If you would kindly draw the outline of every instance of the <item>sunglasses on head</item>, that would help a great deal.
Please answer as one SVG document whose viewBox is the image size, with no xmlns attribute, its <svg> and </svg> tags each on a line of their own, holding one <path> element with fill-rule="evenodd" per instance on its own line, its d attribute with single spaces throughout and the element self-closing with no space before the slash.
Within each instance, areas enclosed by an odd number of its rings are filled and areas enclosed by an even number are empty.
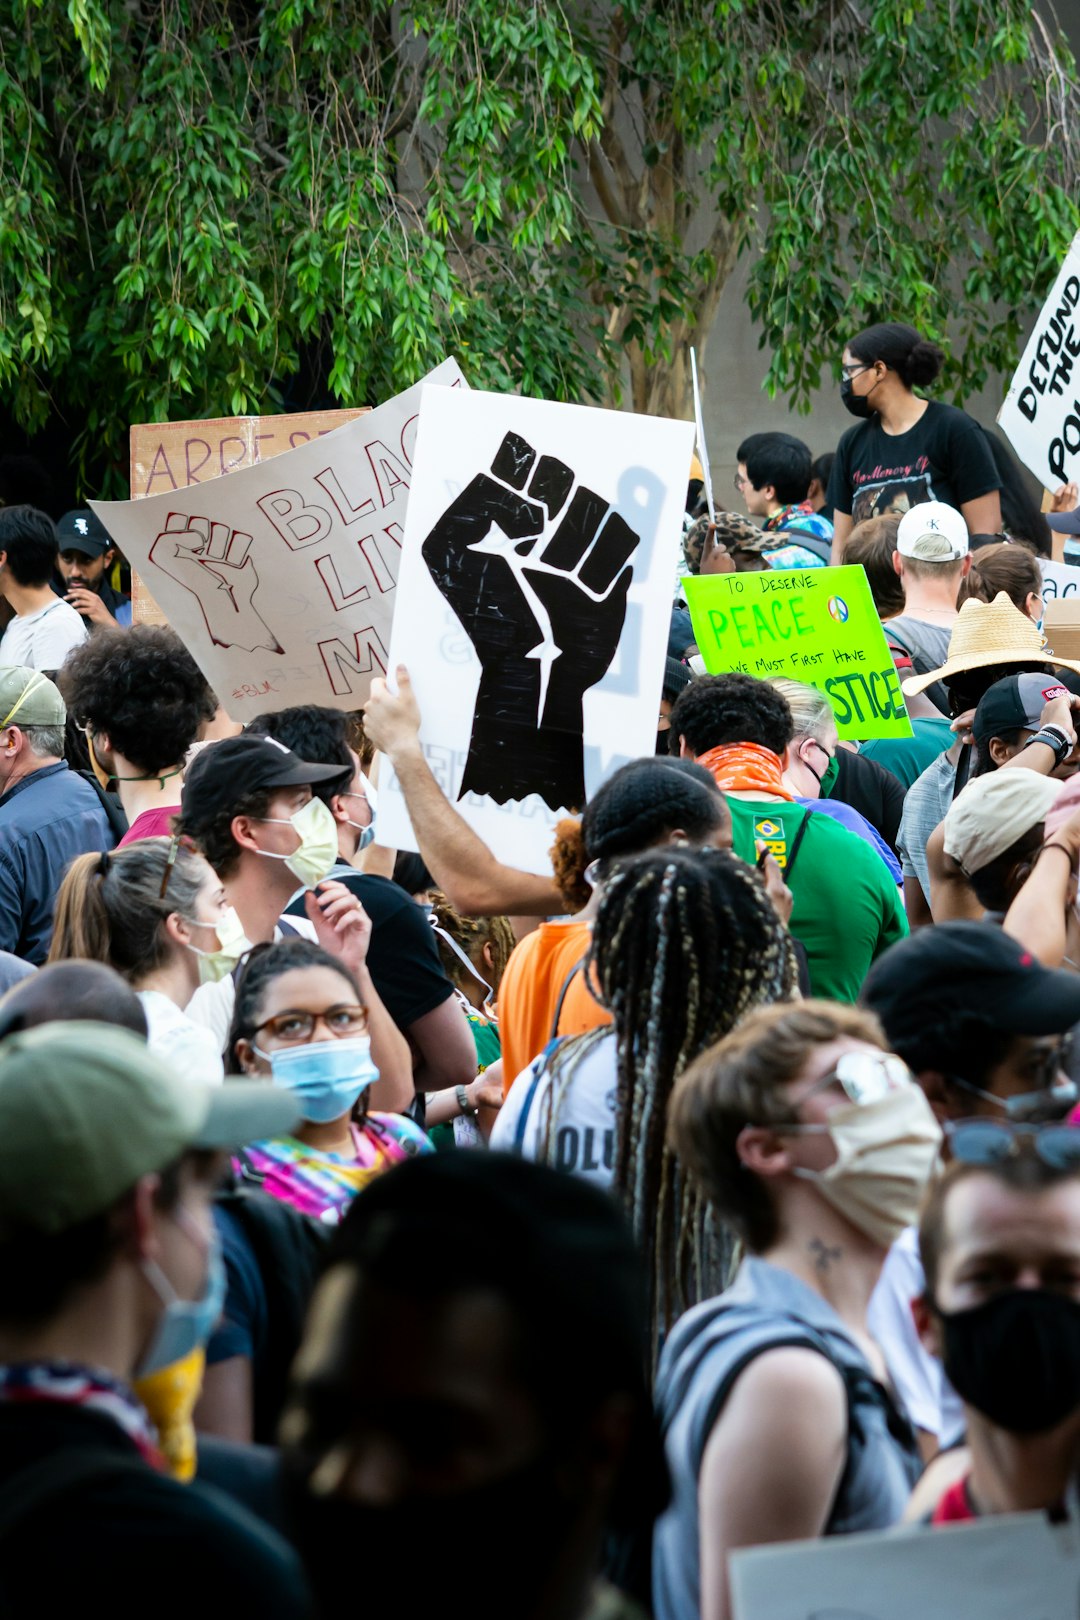
<svg viewBox="0 0 1080 1620">
<path fill-rule="evenodd" d="M 969 1164 L 991 1166 L 1000 1164 L 1028 1148 L 1050 1167 L 1062 1170 L 1080 1168 L 1080 1130 L 1066 1125 L 1038 1126 L 1007 1121 L 971 1119 L 948 1122 L 944 1126 L 954 1160 Z"/>
<path fill-rule="evenodd" d="M 814 1083 L 797 1101 L 801 1102 L 834 1084 L 840 1085 L 851 1104 L 862 1105 L 878 1101 L 889 1093 L 913 1083 L 910 1069 L 897 1055 L 888 1053 L 850 1052 L 842 1055 L 833 1070 Z"/>
</svg>

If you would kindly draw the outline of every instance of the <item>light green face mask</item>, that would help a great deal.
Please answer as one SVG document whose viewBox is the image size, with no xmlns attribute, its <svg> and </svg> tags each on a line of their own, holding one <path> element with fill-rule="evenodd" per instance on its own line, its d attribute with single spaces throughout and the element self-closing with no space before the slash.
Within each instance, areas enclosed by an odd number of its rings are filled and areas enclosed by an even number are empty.
<svg viewBox="0 0 1080 1620">
<path fill-rule="evenodd" d="M 257 818 L 266 823 L 291 826 L 301 840 L 298 848 L 287 856 L 261 850 L 256 852 L 266 857 L 282 860 L 304 888 L 312 888 L 326 877 L 338 859 L 337 825 L 331 812 L 322 800 L 313 798 L 290 818 Z"/>
<path fill-rule="evenodd" d="M 193 945 L 186 947 L 198 957 L 200 983 L 213 983 L 228 977 L 233 971 L 237 963 L 252 947 L 244 933 L 243 926 L 234 908 L 230 907 L 224 912 L 216 923 L 212 924 L 188 917 L 184 918 L 190 925 L 216 932 L 219 942 L 217 950 L 205 951 Z"/>
</svg>

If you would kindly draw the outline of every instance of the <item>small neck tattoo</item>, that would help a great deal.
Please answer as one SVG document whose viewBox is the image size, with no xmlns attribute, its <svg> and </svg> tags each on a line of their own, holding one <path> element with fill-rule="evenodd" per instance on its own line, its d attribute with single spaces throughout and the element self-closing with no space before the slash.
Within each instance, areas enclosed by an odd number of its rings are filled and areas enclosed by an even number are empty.
<svg viewBox="0 0 1080 1620">
<path fill-rule="evenodd" d="M 834 1263 L 839 1262 L 842 1257 L 842 1247 L 831 1247 L 827 1245 L 820 1238 L 814 1237 L 809 1242 L 808 1247 L 815 1270 L 821 1276 L 827 1275 Z"/>
</svg>

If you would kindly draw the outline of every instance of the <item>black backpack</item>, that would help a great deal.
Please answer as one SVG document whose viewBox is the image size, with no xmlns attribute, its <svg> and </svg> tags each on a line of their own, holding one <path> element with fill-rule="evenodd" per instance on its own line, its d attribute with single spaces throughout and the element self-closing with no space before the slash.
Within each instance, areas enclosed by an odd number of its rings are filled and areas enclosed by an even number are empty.
<svg viewBox="0 0 1080 1620">
<path fill-rule="evenodd" d="M 274 1444 L 288 1385 L 289 1370 L 300 1343 L 306 1311 L 319 1274 L 332 1228 L 296 1210 L 291 1205 L 260 1191 L 255 1173 L 246 1169 L 241 1174 L 252 1177 L 218 1193 L 216 1203 L 236 1220 L 249 1244 L 260 1273 L 267 1299 L 266 1349 L 253 1366 L 253 1438 L 257 1443 Z"/>
</svg>

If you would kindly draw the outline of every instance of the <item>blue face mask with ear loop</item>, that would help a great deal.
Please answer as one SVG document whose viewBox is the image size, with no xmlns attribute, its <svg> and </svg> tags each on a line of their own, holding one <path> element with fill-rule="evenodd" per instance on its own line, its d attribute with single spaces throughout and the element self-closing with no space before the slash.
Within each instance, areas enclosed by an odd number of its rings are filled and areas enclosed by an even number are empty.
<svg viewBox="0 0 1080 1620">
<path fill-rule="evenodd" d="M 370 1053 L 370 1037 L 366 1034 L 305 1043 L 267 1053 L 253 1043 L 254 1052 L 269 1064 L 273 1083 L 295 1093 L 298 1111 L 305 1121 L 314 1124 L 328 1124 L 350 1113 L 362 1094 L 380 1077 Z"/>
<path fill-rule="evenodd" d="M 151 1260 L 143 1262 L 144 1276 L 166 1308 L 146 1353 L 136 1369 L 136 1376 L 142 1378 L 185 1359 L 191 1353 L 206 1346 L 221 1317 L 225 1302 L 227 1279 L 216 1228 L 211 1228 L 206 1255 L 207 1272 L 202 1294 L 195 1301 L 180 1298 L 159 1265 Z M 180 1223 L 186 1232 L 189 1226 L 186 1221 Z M 178 1215 L 187 1213 L 180 1208 Z"/>
<path fill-rule="evenodd" d="M 360 833 L 356 854 L 362 853 L 374 840 L 375 834 L 378 797 L 376 789 L 363 772 L 360 772 L 363 787 L 361 792 L 348 792 L 340 794 L 340 798 L 363 798 L 369 806 L 371 818 L 367 826 L 362 826 L 350 818 L 346 818 L 348 824 Z"/>
</svg>

